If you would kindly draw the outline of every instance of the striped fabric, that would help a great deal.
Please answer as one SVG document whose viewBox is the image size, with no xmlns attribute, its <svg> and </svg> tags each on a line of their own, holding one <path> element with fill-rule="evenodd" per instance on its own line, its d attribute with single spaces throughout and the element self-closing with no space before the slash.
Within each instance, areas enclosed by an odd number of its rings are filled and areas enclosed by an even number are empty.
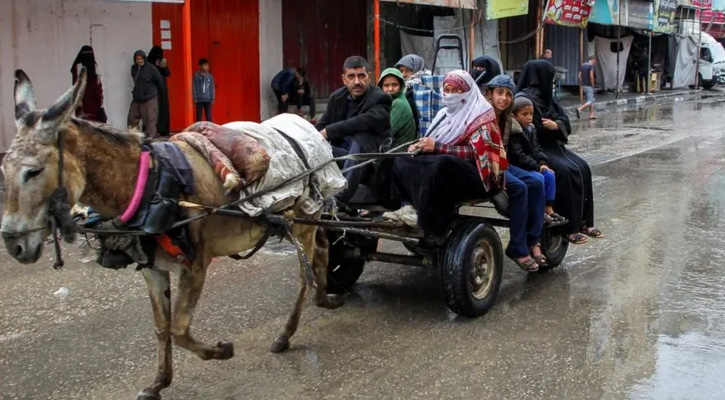
<svg viewBox="0 0 725 400">
<path fill-rule="evenodd" d="M 438 111 L 443 108 L 441 100 L 442 84 L 444 77 L 443 75 L 437 75 L 433 76 L 421 76 L 422 84 L 414 84 L 413 88 L 414 92 L 414 98 L 419 114 L 419 134 L 421 137 L 425 135 L 433 119 Z"/>
</svg>

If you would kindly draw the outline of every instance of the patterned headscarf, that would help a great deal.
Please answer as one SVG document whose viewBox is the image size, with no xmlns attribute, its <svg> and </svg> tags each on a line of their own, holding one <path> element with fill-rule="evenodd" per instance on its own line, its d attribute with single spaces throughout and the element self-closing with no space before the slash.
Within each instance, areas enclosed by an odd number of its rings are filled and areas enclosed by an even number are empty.
<svg viewBox="0 0 725 400">
<path fill-rule="evenodd" d="M 462 70 L 456 70 L 447 74 L 443 82 L 443 87 L 450 85 L 462 91 L 461 93 L 443 94 L 443 102 L 446 107 L 439 111 L 432 123 L 427 135 L 443 145 L 459 145 L 468 144 L 476 150 L 476 164 L 484 187 L 486 191 L 503 188 L 503 172 L 508 166 L 502 140 L 501 133 L 494 108 L 486 101 L 469 73 Z"/>
</svg>

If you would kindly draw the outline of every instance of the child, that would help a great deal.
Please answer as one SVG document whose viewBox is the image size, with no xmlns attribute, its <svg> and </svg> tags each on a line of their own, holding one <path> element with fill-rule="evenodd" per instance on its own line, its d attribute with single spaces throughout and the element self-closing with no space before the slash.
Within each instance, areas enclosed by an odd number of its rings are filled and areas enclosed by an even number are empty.
<svg viewBox="0 0 725 400">
<path fill-rule="evenodd" d="M 546 158 L 538 142 L 533 123 L 534 105 L 527 97 L 518 96 L 514 101 L 514 118 L 512 122 L 511 133 L 508 143 L 508 150 L 507 155 L 509 163 L 527 171 L 534 171 L 543 175 L 545 185 L 545 223 L 548 225 L 565 223 L 566 219 L 554 212 L 553 207 L 556 190 L 555 172 L 548 167 Z"/>
<path fill-rule="evenodd" d="M 202 120 L 202 110 L 203 110 L 207 121 L 212 122 L 212 115 L 211 108 L 215 98 L 215 84 L 213 76 L 209 72 L 209 62 L 206 58 L 199 59 L 200 70 L 194 74 L 193 81 L 193 100 L 196 107 L 196 121 L 198 122 Z"/>
</svg>

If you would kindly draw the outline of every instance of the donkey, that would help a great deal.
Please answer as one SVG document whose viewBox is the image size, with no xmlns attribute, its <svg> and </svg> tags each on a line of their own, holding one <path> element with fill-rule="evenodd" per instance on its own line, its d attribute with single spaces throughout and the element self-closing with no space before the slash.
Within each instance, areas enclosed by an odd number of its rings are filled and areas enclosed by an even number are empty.
<svg viewBox="0 0 725 400">
<path fill-rule="evenodd" d="M 113 218 L 119 215 L 131 201 L 138 171 L 143 137 L 140 133 L 119 131 L 107 125 L 89 122 L 72 116 L 83 96 L 87 72 L 82 71 L 76 84 L 46 110 L 38 110 L 31 81 L 21 69 L 15 72 L 15 103 L 16 135 L 1 165 L 6 184 L 5 202 L 1 230 L 5 245 L 11 257 L 24 264 L 36 263 L 40 258 L 45 240 L 51 233 L 49 200 L 60 185 L 59 171 L 68 194 L 67 203 L 71 206 L 79 202 L 93 207 L 105 218 Z M 158 372 L 152 384 L 139 392 L 138 399 L 160 399 L 160 392 L 172 383 L 172 343 L 191 351 L 203 360 L 215 359 L 225 360 L 234 356 L 233 343 L 219 342 L 215 345 L 200 342 L 190 335 L 190 326 L 194 310 L 203 288 L 207 269 L 213 257 L 228 256 L 252 249 L 265 234 L 267 227 L 265 221 L 213 215 L 195 221 L 189 225 L 190 237 L 195 249 L 196 257 L 189 268 L 159 249 L 156 254 L 154 265 L 141 271 L 147 284 L 153 312 L 156 337 L 158 342 Z M 318 307 L 333 309 L 342 305 L 341 299 L 326 293 L 328 243 L 321 229 L 307 225 L 293 225 L 292 234 L 301 244 L 312 267 Z M 218 207 L 228 203 L 222 183 L 204 158 L 185 143 L 178 143 L 192 166 L 195 183 L 195 193 L 182 199 L 192 203 Z M 289 339 L 297 329 L 305 299 L 309 290 L 305 267 L 300 261 L 300 288 L 292 311 L 282 331 L 272 344 L 271 352 L 281 352 L 289 348 Z M 170 283 L 170 273 L 178 274 L 178 288 L 172 315 Z M 307 216 L 296 207 L 284 214 L 288 217 L 320 218 L 320 214 Z M 200 215 L 200 210 L 190 210 L 189 217 Z"/>
</svg>

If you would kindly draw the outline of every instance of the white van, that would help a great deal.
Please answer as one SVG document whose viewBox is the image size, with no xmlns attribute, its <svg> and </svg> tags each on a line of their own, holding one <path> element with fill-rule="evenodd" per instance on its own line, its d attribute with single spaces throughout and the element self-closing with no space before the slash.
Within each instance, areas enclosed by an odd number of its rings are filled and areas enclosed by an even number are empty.
<svg viewBox="0 0 725 400">
<path fill-rule="evenodd" d="M 717 83 L 725 83 L 725 47 L 706 32 L 702 32 L 699 63 L 700 82 L 703 88 L 708 89 L 712 88 Z"/>
</svg>

